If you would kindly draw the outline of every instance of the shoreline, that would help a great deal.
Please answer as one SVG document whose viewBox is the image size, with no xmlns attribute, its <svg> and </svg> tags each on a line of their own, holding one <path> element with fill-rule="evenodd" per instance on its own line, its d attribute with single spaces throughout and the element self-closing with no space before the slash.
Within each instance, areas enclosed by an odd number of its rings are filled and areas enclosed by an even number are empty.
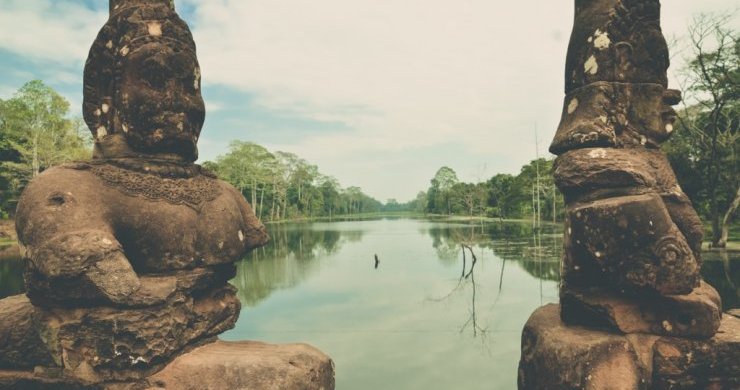
<svg viewBox="0 0 740 390">
<path fill-rule="evenodd" d="M 263 222 L 266 226 L 296 223 L 331 222 L 342 222 L 361 221 L 381 219 L 396 219 L 427 220 L 436 222 L 467 223 L 532 223 L 532 219 L 505 219 L 477 216 L 469 216 L 434 214 L 427 214 L 401 211 L 399 212 L 379 212 L 350 215 L 294 218 L 289 219 Z M 0 261 L 19 256 L 14 220 L 0 220 Z M 740 252 L 740 241 L 729 241 L 726 248 L 711 248 L 708 241 L 703 241 L 702 246 L 702 252 Z M 540 221 L 542 226 L 562 225 L 562 221 L 555 222 L 549 221 Z"/>
</svg>

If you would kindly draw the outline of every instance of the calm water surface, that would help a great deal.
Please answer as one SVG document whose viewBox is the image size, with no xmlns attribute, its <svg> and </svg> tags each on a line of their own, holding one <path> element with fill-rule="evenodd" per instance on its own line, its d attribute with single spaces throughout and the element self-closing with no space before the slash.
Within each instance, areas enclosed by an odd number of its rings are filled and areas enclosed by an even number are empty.
<svg viewBox="0 0 740 390">
<path fill-rule="evenodd" d="M 525 223 L 488 224 L 484 226 L 402 219 L 387 220 L 270 225 L 271 243 L 251 254 L 239 264 L 237 277 L 231 282 L 238 287 L 243 307 L 236 328 L 222 335 L 225 340 L 254 339 L 273 343 L 304 342 L 314 345 L 332 357 L 336 365 L 337 389 L 515 389 L 521 329 L 533 310 L 543 304 L 557 301 L 557 285 L 562 244 L 560 226 L 545 226 L 538 235 Z M 738 286 L 740 282 L 740 253 L 706 253 L 703 275 L 722 292 L 725 308 L 738 307 Z M 0 261 L 0 298 L 20 291 L 20 263 L 16 261 Z M 462 244 L 471 247 L 475 260 L 467 248 L 463 256 Z M 375 254 L 380 262 L 375 269 Z"/>
</svg>

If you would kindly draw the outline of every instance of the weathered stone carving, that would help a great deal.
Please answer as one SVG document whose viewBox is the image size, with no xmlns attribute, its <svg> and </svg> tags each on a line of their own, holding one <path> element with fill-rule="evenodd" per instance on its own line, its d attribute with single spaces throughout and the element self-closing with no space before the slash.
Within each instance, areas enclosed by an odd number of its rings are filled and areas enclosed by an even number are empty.
<svg viewBox="0 0 740 390">
<path fill-rule="evenodd" d="M 575 20 L 566 62 L 564 109 L 550 151 L 558 156 L 554 165 L 554 178 L 566 200 L 566 213 L 560 306 L 539 308 L 524 327 L 519 377 L 520 389 L 625 388 L 682 388 L 680 377 L 697 377 L 697 372 L 661 370 L 656 344 L 664 350 L 686 344 L 673 336 L 709 340 L 692 344 L 700 348 L 716 344 L 727 350 L 721 357 L 706 374 L 719 376 L 705 383 L 730 387 L 740 382 L 737 372 L 725 375 L 728 358 L 740 356 L 740 342 L 737 321 L 722 321 L 720 295 L 700 277 L 702 224 L 659 146 L 670 136 L 676 116 L 671 106 L 680 102 L 680 92 L 667 89 L 668 48 L 660 28 L 660 5 L 658 0 L 575 0 Z M 728 337 L 713 337 L 722 325 L 736 333 Z M 559 318 L 551 318 L 559 310 Z"/>
<path fill-rule="evenodd" d="M 600 0 L 596 1 L 576 1 L 576 16 L 566 63 L 566 95 L 561 122 L 550 150 L 559 155 L 554 170 L 556 182 L 566 198 L 567 210 L 562 292 L 594 289 L 624 296 L 663 296 L 691 293 L 700 283 L 702 225 L 687 196 L 683 193 L 665 156 L 658 148 L 672 132 L 675 113 L 670 105 L 680 102 L 680 92 L 667 89 L 668 50 L 659 25 L 660 6 L 657 0 Z M 705 309 L 718 317 L 719 305 L 707 302 Z M 719 325 L 719 320 L 712 322 L 713 332 Z M 588 295 L 576 293 L 569 297 Z"/>
<path fill-rule="evenodd" d="M 25 262 L 27 295 L 0 300 L 3 323 L 0 327 L 0 388 L 106 388 L 112 383 L 146 383 L 146 378 L 161 369 L 185 351 L 212 341 L 218 334 L 233 327 L 241 309 L 233 287 L 226 282 L 235 275 L 234 263 L 250 250 L 265 244 L 269 236 L 239 191 L 196 164 L 198 139 L 205 116 L 195 45 L 187 25 L 177 15 L 171 0 L 110 0 L 110 17 L 96 38 L 85 66 L 83 113 L 95 140 L 93 160 L 48 169 L 28 185 L 20 200 L 15 220 Z M 329 358 L 306 346 L 299 353 L 307 353 L 321 365 L 324 375 L 333 372 Z M 323 382 L 319 386 L 333 387 L 333 377 Z M 237 355 L 241 347 L 233 346 L 231 351 Z M 280 352 L 289 356 L 290 346 Z"/>
<path fill-rule="evenodd" d="M 111 15 L 92 46 L 85 70 L 84 109 L 85 118 L 96 140 L 93 161 L 49 169 L 30 185 L 20 201 L 17 214 L 19 238 L 26 248 L 28 279 L 44 281 L 28 286 L 35 303 L 65 299 L 121 305 L 132 304 L 141 286 L 140 274 L 174 271 L 234 262 L 250 249 L 265 243 L 268 236 L 241 194 L 192 162 L 197 156 L 196 142 L 206 113 L 200 91 L 199 69 L 192 37 L 187 26 L 176 14 L 172 2 L 151 0 L 111 1 Z M 61 283 L 69 288 L 43 291 L 40 285 L 50 287 Z"/>
</svg>

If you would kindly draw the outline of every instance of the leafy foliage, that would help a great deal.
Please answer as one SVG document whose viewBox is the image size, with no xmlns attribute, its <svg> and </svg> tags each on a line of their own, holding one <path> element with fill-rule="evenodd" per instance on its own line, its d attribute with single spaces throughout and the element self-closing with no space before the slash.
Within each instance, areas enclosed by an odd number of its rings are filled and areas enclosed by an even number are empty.
<svg viewBox="0 0 740 390">
<path fill-rule="evenodd" d="M 431 185 L 426 194 L 422 193 L 417 197 L 417 202 L 425 194 L 426 200 L 425 212 L 435 214 L 479 216 L 506 218 L 529 218 L 534 216 L 539 219 L 560 219 L 564 208 L 562 197 L 554 184 L 551 173 L 553 160 L 541 158 L 533 161 L 523 167 L 518 175 L 498 174 L 492 177 L 487 182 L 467 183 L 458 181 L 456 173 L 450 167 L 442 167 L 430 181 Z"/>
<path fill-rule="evenodd" d="M 0 101 L 0 215 L 7 215 L 14 211 L 18 196 L 22 190 L 31 179 L 47 168 L 67 161 L 88 158 L 91 152 L 91 140 L 81 119 L 69 119 L 69 103 L 55 91 L 37 79 L 22 86 L 11 99 Z"/>
<path fill-rule="evenodd" d="M 689 56 L 686 67 L 681 71 L 681 85 L 684 96 L 684 104 L 678 115 L 677 130 L 664 149 L 676 172 L 679 182 L 701 215 L 711 223 L 711 242 L 714 246 L 725 247 L 731 222 L 740 201 L 740 177 L 738 171 L 740 112 L 740 36 L 730 26 L 733 14 L 725 15 L 698 15 L 689 28 Z"/>
<path fill-rule="evenodd" d="M 221 178 L 235 186 L 251 203 L 257 216 L 263 220 L 272 220 L 350 215 L 379 211 L 382 206 L 380 202 L 363 193 L 359 187 L 351 187 L 343 189 L 335 178 L 320 173 L 318 167 L 291 153 L 278 151 L 273 153 L 261 146 L 251 142 L 233 141 L 227 154 L 218 157 L 215 162 L 205 162 L 204 166 L 217 172 Z"/>
</svg>

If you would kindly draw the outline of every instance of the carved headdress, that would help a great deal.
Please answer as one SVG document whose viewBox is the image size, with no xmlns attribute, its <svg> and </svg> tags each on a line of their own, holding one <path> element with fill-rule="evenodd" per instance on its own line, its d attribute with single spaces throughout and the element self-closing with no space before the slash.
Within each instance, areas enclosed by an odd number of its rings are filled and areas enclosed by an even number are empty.
<svg viewBox="0 0 740 390">
<path fill-rule="evenodd" d="M 195 53 L 195 44 L 188 26 L 176 13 L 173 0 L 111 0 L 109 19 L 100 31 L 90 50 L 84 71 L 83 112 L 84 118 L 96 141 L 96 148 L 105 143 L 113 136 L 125 141 L 136 154 L 166 153 L 181 155 L 186 161 L 194 161 L 197 157 L 196 144 L 205 113 L 200 91 L 200 73 Z M 143 58 L 131 59 L 140 51 Z"/>
<path fill-rule="evenodd" d="M 569 44 L 565 70 L 565 99 L 561 122 L 550 150 L 557 155 L 575 148 L 592 147 L 654 147 L 666 140 L 672 131 L 675 114 L 669 106 L 680 102 L 680 92 L 667 89 L 667 69 L 669 65 L 668 49 L 660 27 L 660 4 L 658 0 L 576 0 L 575 21 Z"/>
<path fill-rule="evenodd" d="M 578 0 L 576 4 L 575 23 L 570 39 L 566 61 L 565 88 L 566 95 L 576 89 L 595 82 L 655 83 L 667 87 L 668 49 L 660 27 L 660 4 L 658 0 Z M 604 7 L 604 3 L 610 3 L 609 7 Z"/>
</svg>

